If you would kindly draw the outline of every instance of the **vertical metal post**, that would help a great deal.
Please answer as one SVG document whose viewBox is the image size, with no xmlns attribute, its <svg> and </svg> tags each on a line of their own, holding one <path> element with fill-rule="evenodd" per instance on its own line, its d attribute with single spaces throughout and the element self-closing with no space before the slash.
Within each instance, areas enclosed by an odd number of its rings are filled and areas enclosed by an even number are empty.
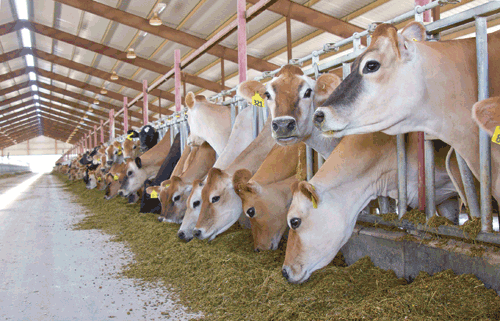
<svg viewBox="0 0 500 321">
<path fill-rule="evenodd" d="M 315 76 L 316 81 L 319 77 L 319 54 L 315 51 L 314 50 L 312 57 L 312 65 L 314 69 L 315 75 Z M 324 159 L 320 153 L 317 153 L 317 164 L 318 170 L 320 169 L 324 162 Z"/>
<path fill-rule="evenodd" d="M 471 216 L 477 218 L 481 216 L 480 208 L 479 203 L 477 197 L 476 187 L 475 187 L 473 174 L 465 161 L 457 152 L 456 154 L 457 160 L 466 196 L 467 202 Z"/>
<path fill-rule="evenodd" d="M 187 133 L 185 121 L 182 121 L 180 124 L 180 132 L 181 150 L 181 155 L 184 150 L 184 147 L 186 143 L 186 139 Z"/>
<path fill-rule="evenodd" d="M 144 126 L 148 124 L 149 120 L 148 113 L 149 113 L 148 108 L 148 84 L 146 79 L 144 79 L 143 82 L 143 124 Z"/>
<path fill-rule="evenodd" d="M 97 127 L 98 126 L 94 125 L 94 147 L 96 147 L 98 145 L 97 140 Z"/>
<path fill-rule="evenodd" d="M 492 187 L 491 182 L 491 145 L 490 141 L 491 137 L 484 130 L 480 129 L 479 136 L 480 167 L 481 215 L 481 232 L 492 232 L 492 212 L 491 191 Z M 476 33 L 477 68 L 478 72 L 478 100 L 480 101 L 489 98 L 488 67 L 488 55 L 487 32 L 487 22 L 486 17 L 475 17 Z"/>
<path fill-rule="evenodd" d="M 257 137 L 258 133 L 258 108 L 260 108 L 253 105 L 251 105 L 252 107 L 253 116 L 252 119 L 253 122 L 252 127 L 252 132 L 254 140 Z"/>
<path fill-rule="evenodd" d="M 405 134 L 401 134 L 397 136 L 397 150 L 398 172 L 398 215 L 400 219 L 406 212 L 407 206 L 407 176 L 406 157 Z"/>
<path fill-rule="evenodd" d="M 172 145 L 174 140 L 175 134 L 174 135 L 175 127 L 173 123 L 173 121 L 169 127 L 170 136 L 171 144 Z"/>
<path fill-rule="evenodd" d="M 308 182 L 313 176 L 313 152 L 312 148 L 306 145 L 306 163 L 307 171 L 306 169 L 307 177 Z"/>
<path fill-rule="evenodd" d="M 181 110 L 181 91 L 180 93 L 181 87 L 181 70 L 180 66 L 181 62 L 181 56 L 180 49 L 175 49 L 174 52 L 174 60 L 175 82 L 175 102 L 176 112 L 180 112 Z"/>
<path fill-rule="evenodd" d="M 247 107 L 247 104 L 245 100 L 241 100 L 237 97 L 234 99 L 238 100 L 237 105 L 238 103 L 238 114 L 245 108 Z"/>
<path fill-rule="evenodd" d="M 435 195 L 435 171 L 434 142 L 430 139 L 426 139 L 424 143 L 425 149 L 425 204 L 426 204 L 425 209 L 427 220 L 434 216 L 436 212 Z"/>
<path fill-rule="evenodd" d="M 129 128 L 128 123 L 128 97 L 124 97 L 123 100 L 123 107 L 124 113 L 123 111 L 124 125 L 124 132 L 127 133 Z"/>
<path fill-rule="evenodd" d="M 89 149 L 92 149 L 93 148 L 92 143 L 92 134 L 90 129 L 89 132 L 88 136 L 89 142 Z"/>
<path fill-rule="evenodd" d="M 380 214 L 385 214 L 389 213 L 390 208 L 389 199 L 388 197 L 382 196 L 378 196 L 378 200 L 380 212 Z"/>
<path fill-rule="evenodd" d="M 237 0 L 237 11 L 238 33 L 238 63 L 239 79 L 239 83 L 246 81 L 247 77 L 246 78 L 247 66 L 247 49 L 246 26 L 246 0 Z"/>
<path fill-rule="evenodd" d="M 104 128 L 103 121 L 101 118 L 100 123 L 100 139 L 102 145 L 104 142 Z"/>
<path fill-rule="evenodd" d="M 221 58 L 221 63 L 220 61 L 221 67 L 221 91 L 223 91 L 225 87 L 225 71 L 224 62 L 224 58 Z M 222 102 L 226 101 L 225 100 L 225 96 L 223 94 L 222 96 Z"/>
<path fill-rule="evenodd" d="M 109 140 L 113 140 L 115 137 L 115 124 L 114 115 L 114 111 L 112 108 L 109 112 L 109 130 L 110 128 Z"/>
<path fill-rule="evenodd" d="M 231 100 L 231 105 L 230 103 L 231 109 L 231 128 L 235 127 L 234 126 L 236 115 L 236 106 L 235 97 L 232 97 Z"/>
<path fill-rule="evenodd" d="M 353 44 L 354 52 L 357 53 L 361 50 L 361 38 L 357 32 L 353 34 L 354 39 L 353 40 Z"/>
</svg>

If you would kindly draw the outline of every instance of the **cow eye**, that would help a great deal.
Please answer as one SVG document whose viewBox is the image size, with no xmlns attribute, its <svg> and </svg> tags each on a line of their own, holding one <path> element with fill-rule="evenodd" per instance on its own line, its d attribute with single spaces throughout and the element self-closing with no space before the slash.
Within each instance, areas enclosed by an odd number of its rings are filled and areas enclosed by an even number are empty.
<svg viewBox="0 0 500 321">
<path fill-rule="evenodd" d="M 195 208 L 199 206 L 200 205 L 200 201 L 195 201 L 193 204 L 193 208 Z"/>
<path fill-rule="evenodd" d="M 137 146 L 136 147 L 135 145 L 131 148 L 136 149 Z"/>
<path fill-rule="evenodd" d="M 127 175 L 129 176 L 129 177 L 133 175 L 133 172 L 132 171 L 128 171 Z"/>
<path fill-rule="evenodd" d="M 250 218 L 254 217 L 255 213 L 255 211 L 254 207 L 249 208 L 246 212 L 246 213 Z"/>
<path fill-rule="evenodd" d="M 377 71 L 380 67 L 380 63 L 376 61 L 372 60 L 369 60 L 365 65 L 363 70 L 363 74 L 372 73 Z"/>
<path fill-rule="evenodd" d="M 299 218 L 293 218 L 290 220 L 290 224 L 291 228 L 295 230 L 296 229 L 300 226 L 301 222 L 301 219 Z"/>
<path fill-rule="evenodd" d="M 312 88 L 311 90 L 310 88 L 306 90 L 304 94 L 304 98 L 310 98 L 310 97 L 312 93 Z"/>
<path fill-rule="evenodd" d="M 174 202 L 181 200 L 180 199 L 180 195 L 178 195 L 173 198 Z"/>
<path fill-rule="evenodd" d="M 220 200 L 220 196 L 215 196 L 213 197 L 212 198 L 212 203 L 215 203 L 219 201 Z"/>
<path fill-rule="evenodd" d="M 267 99 L 271 99 L 271 96 L 269 92 L 267 90 L 264 94 L 264 95 Z"/>
</svg>

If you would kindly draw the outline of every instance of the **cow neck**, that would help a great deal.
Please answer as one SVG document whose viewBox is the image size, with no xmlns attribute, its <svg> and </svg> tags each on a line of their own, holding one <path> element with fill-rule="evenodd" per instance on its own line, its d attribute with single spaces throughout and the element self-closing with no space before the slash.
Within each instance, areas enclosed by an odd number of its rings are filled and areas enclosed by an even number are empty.
<svg viewBox="0 0 500 321">
<path fill-rule="evenodd" d="M 170 136 L 167 132 L 161 141 L 157 143 L 157 144 L 142 155 L 140 157 L 143 168 L 154 167 L 160 167 L 168 154 L 171 146 Z"/>
<path fill-rule="evenodd" d="M 450 145 L 463 157 L 476 177 L 479 177 L 480 166 L 479 153 L 479 129 L 471 116 L 472 105 L 477 101 L 477 74 L 475 41 L 457 41 L 456 42 L 432 43 L 423 48 L 422 62 L 425 73 L 428 93 L 426 102 L 413 114 L 425 115 L 425 119 L 419 119 L 420 125 L 418 129 L 433 135 Z M 500 191 L 498 171 L 500 156 L 500 149 L 492 146 L 492 184 L 494 197 L 500 200 Z M 450 79 L 455 79 L 459 84 L 446 86 Z M 439 69 L 446 71 L 436 73 L 436 60 L 439 61 Z M 489 52 L 491 57 L 494 48 L 490 48 Z M 500 88 L 493 88 L 493 91 L 500 90 Z M 463 77 L 468 74 L 473 76 Z M 494 60 L 490 58 L 490 63 Z"/>
<path fill-rule="evenodd" d="M 195 135 L 200 137 L 206 141 L 211 145 L 218 155 L 221 155 L 228 141 L 231 131 L 230 109 L 222 106 L 205 103 L 197 103 L 192 109 L 188 110 L 188 119 L 189 125 Z"/>
<path fill-rule="evenodd" d="M 313 149 L 320 154 L 325 159 L 329 157 L 332 152 L 339 143 L 341 139 L 337 138 L 331 138 L 323 136 L 321 131 L 314 126 L 311 134 L 307 138 L 303 140 L 304 143 Z"/>
</svg>

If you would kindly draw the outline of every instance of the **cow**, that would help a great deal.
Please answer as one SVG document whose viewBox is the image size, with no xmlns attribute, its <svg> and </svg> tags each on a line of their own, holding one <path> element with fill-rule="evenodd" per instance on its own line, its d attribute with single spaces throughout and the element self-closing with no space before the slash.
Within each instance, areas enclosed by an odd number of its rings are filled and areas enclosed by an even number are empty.
<svg viewBox="0 0 500 321">
<path fill-rule="evenodd" d="M 194 235 L 194 230 L 199 217 L 201 206 L 202 199 L 201 198 L 201 194 L 205 183 L 201 180 L 195 180 L 192 185 L 191 190 L 186 202 L 186 211 L 181 225 L 177 234 L 179 238 L 184 241 L 188 242 L 193 239 Z"/>
<path fill-rule="evenodd" d="M 371 43 L 364 52 L 354 62 L 350 74 L 315 113 L 314 124 L 327 136 L 341 137 L 347 135 L 381 131 L 389 135 L 393 135 L 417 131 L 422 131 L 435 136 L 453 147 L 465 160 L 476 178 L 479 177 L 479 140 L 478 127 L 471 115 L 471 110 L 478 98 L 478 83 L 476 59 L 476 46 L 474 38 L 447 41 L 425 42 L 425 27 L 413 21 L 398 34 L 394 26 L 387 24 L 378 25 L 373 34 Z M 489 92 L 491 96 L 500 96 L 500 59 L 500 31 L 488 34 L 489 84 Z M 500 149 L 492 148 L 492 187 L 494 198 L 500 200 Z"/>
<path fill-rule="evenodd" d="M 143 127 L 142 128 L 139 134 L 135 131 L 132 131 L 132 136 L 130 137 L 132 138 L 136 138 L 138 137 L 140 141 L 140 150 L 143 154 L 155 146 L 158 142 L 159 138 L 159 134 L 158 133 L 154 127 L 150 125 L 147 125 Z M 129 131 L 128 134 L 129 136 L 131 133 L 131 131 Z"/>
<path fill-rule="evenodd" d="M 115 164 L 112 165 L 108 173 L 105 175 L 104 180 L 106 186 L 105 191 L 105 200 L 109 200 L 115 197 L 118 193 L 120 189 L 122 183 L 125 177 L 125 172 L 129 162 L 134 162 L 129 159 L 125 163 Z"/>
<path fill-rule="evenodd" d="M 192 92 L 188 92 L 185 99 L 185 102 L 187 106 L 188 123 L 191 130 L 191 135 L 198 137 L 209 143 L 219 156 L 221 155 L 228 142 L 231 131 L 231 121 L 230 108 L 208 102 L 205 96 L 201 95 L 196 95 Z"/>
<path fill-rule="evenodd" d="M 197 238 L 213 240 L 219 234 L 224 232 L 238 220 L 243 224 L 248 226 L 249 220 L 243 212 L 242 203 L 241 199 L 236 193 L 233 186 L 233 175 L 237 169 L 247 168 L 250 173 L 255 173 L 253 179 L 262 185 L 280 181 L 293 175 L 296 173 L 300 147 L 304 145 L 298 144 L 290 146 L 281 146 L 274 143 L 273 139 L 269 137 L 273 142 L 274 146 L 262 161 L 250 154 L 250 158 L 253 162 L 247 165 L 253 165 L 251 169 L 245 166 L 243 161 L 239 161 L 239 157 L 226 171 L 213 167 L 208 173 L 206 184 L 203 188 L 202 193 L 202 202 L 199 217 L 194 234 Z M 252 147 L 257 140 L 257 138 L 244 152 L 250 148 L 254 151 L 257 149 Z M 257 171 L 253 170 L 255 167 L 259 167 Z"/>
<path fill-rule="evenodd" d="M 147 191 L 147 187 L 153 186 L 160 185 L 162 181 L 166 180 L 170 178 L 172 174 L 178 166 L 181 158 L 182 158 L 180 150 L 180 134 L 177 134 L 174 139 L 174 141 L 169 151 L 156 175 L 152 180 L 148 179 L 144 182 L 140 209 L 140 213 L 150 213 L 161 214 L 161 204 L 158 198 L 151 198 Z M 190 148 L 186 145 L 185 151 L 189 152 Z"/>
<path fill-rule="evenodd" d="M 123 153 L 124 159 L 128 159 L 130 158 L 134 159 L 140 155 L 140 141 L 138 140 L 134 140 L 132 137 L 133 134 L 129 134 L 126 138 L 122 145 L 123 147 Z"/>
<path fill-rule="evenodd" d="M 371 200 L 380 195 L 398 199 L 396 138 L 379 132 L 359 135 L 352 135 L 342 138 L 338 145 L 324 164 L 310 181 L 292 185 L 293 199 L 287 215 L 288 224 L 290 229 L 282 274 L 290 283 L 301 283 L 307 280 L 311 273 L 329 263 L 350 237 L 355 226 L 358 214 Z M 443 216 L 456 217 L 458 213 L 458 202 L 454 199 L 458 194 L 447 172 L 445 162 L 450 146 L 436 140 L 435 144 L 436 166 L 435 171 L 436 201 L 438 213 Z M 407 137 L 407 184 L 408 206 L 414 208 L 418 207 L 418 138 L 416 133 L 409 133 Z M 459 172 L 456 160 L 452 163 L 454 173 Z"/>
<path fill-rule="evenodd" d="M 123 149 L 121 143 L 117 141 L 114 141 L 113 143 L 109 145 L 106 149 L 107 162 L 108 166 L 110 166 L 115 163 L 123 163 L 124 158 L 123 157 Z"/>
<path fill-rule="evenodd" d="M 207 142 L 203 142 L 201 146 L 191 146 L 191 151 L 187 160 L 188 164 L 184 164 L 186 170 L 178 176 L 171 176 L 169 180 L 162 182 L 161 186 L 148 187 L 149 195 L 154 190 L 158 193 L 161 204 L 161 216 L 157 219 L 161 222 L 168 222 L 181 223 L 186 210 L 186 201 L 191 191 L 192 183 L 195 180 L 204 178 L 209 170 L 215 162 L 215 151 Z"/>
<path fill-rule="evenodd" d="M 124 171 L 124 179 L 119 192 L 121 196 L 127 197 L 141 188 L 146 180 L 156 175 L 168 154 L 171 147 L 170 135 L 167 133 L 160 142 L 139 157 L 137 157 L 131 161 L 127 161 L 127 165 Z"/>
</svg>

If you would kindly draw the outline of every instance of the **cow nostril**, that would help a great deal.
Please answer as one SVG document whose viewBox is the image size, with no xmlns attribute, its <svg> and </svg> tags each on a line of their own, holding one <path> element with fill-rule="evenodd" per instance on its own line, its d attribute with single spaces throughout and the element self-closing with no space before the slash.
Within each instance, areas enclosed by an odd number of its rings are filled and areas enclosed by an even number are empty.
<svg viewBox="0 0 500 321">
<path fill-rule="evenodd" d="M 194 230 L 194 236 L 196 237 L 200 237 L 201 235 L 201 230 Z"/>
<path fill-rule="evenodd" d="M 182 231 L 178 233 L 178 237 L 182 240 L 186 239 L 185 238 L 185 233 Z"/>
<path fill-rule="evenodd" d="M 256 247 L 254 251 L 258 253 L 259 252 L 261 251 L 257 248 Z"/>
<path fill-rule="evenodd" d="M 288 131 L 289 129 L 290 131 L 295 129 L 295 124 L 296 126 L 295 120 L 291 120 L 288 124 L 287 127 Z"/>
<path fill-rule="evenodd" d="M 282 270 L 282 274 L 285 279 L 288 280 L 289 278 L 289 276 L 287 271 L 284 267 Z"/>
<path fill-rule="evenodd" d="M 276 131 L 279 129 L 279 126 L 274 122 L 273 121 L 272 126 L 273 131 L 277 132 Z"/>
<path fill-rule="evenodd" d="M 120 191 L 120 192 L 117 193 L 121 196 L 124 196 L 123 192 Z"/>
<path fill-rule="evenodd" d="M 319 124 L 323 122 L 325 117 L 324 113 L 321 111 L 316 111 L 314 115 L 314 122 Z"/>
</svg>

